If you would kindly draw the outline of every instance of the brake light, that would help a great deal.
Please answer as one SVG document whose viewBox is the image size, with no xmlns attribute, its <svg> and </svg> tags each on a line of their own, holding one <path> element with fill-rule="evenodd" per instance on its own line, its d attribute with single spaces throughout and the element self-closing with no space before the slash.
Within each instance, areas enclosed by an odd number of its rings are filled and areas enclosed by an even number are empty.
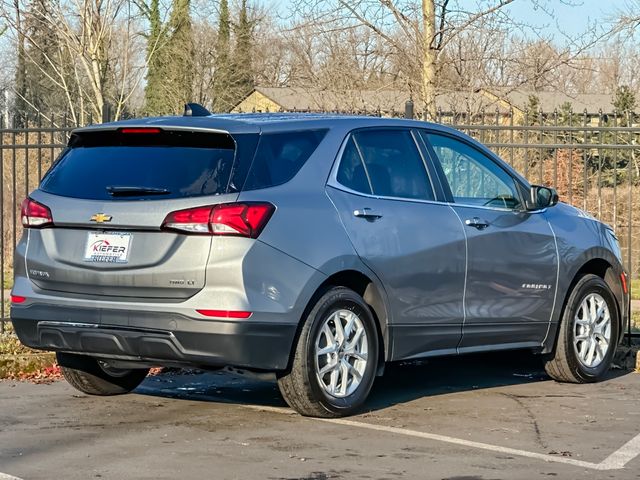
<svg viewBox="0 0 640 480">
<path fill-rule="evenodd" d="M 257 238 L 275 210 L 274 206 L 269 203 L 230 203 L 212 206 L 200 207 L 172 212 L 165 219 L 162 225 L 163 229 L 175 230 L 187 233 L 200 234 L 240 236 L 251 238 Z"/>
<path fill-rule="evenodd" d="M 21 218 L 23 227 L 28 228 L 40 228 L 52 225 L 53 223 L 52 215 L 50 209 L 46 206 L 27 197 L 22 203 L 21 210 Z"/>
<path fill-rule="evenodd" d="M 26 301 L 26 297 L 22 296 L 15 295 L 11 295 L 10 300 L 11 298 L 11 303 L 18 304 L 22 303 Z"/>
<path fill-rule="evenodd" d="M 153 128 L 144 127 L 140 128 L 122 128 L 119 133 L 126 134 L 157 134 L 161 133 L 161 129 L 157 128 Z"/>
<path fill-rule="evenodd" d="M 237 311 L 215 310 L 202 309 L 198 309 L 195 311 L 204 316 L 211 317 L 227 318 L 244 319 L 249 318 L 252 314 L 252 312 L 244 311 Z"/>
</svg>

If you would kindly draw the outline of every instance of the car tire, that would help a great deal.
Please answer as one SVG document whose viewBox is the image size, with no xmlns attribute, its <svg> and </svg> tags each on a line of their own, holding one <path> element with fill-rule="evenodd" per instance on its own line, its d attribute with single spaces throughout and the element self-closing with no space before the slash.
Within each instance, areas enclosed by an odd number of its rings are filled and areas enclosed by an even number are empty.
<svg viewBox="0 0 640 480">
<path fill-rule="evenodd" d="M 618 343 L 620 326 L 618 308 L 614 295 L 603 279 L 595 275 L 589 274 L 582 277 L 576 284 L 568 298 L 560 324 L 554 351 L 545 358 L 545 370 L 550 377 L 559 382 L 578 383 L 589 383 L 601 380 L 610 368 Z M 606 343 L 606 352 L 602 351 Z M 607 314 L 609 319 L 607 324 L 606 320 Z"/>
<path fill-rule="evenodd" d="M 88 356 L 57 352 L 56 356 L 65 380 L 72 386 L 78 390 L 89 395 L 108 396 L 128 393 L 135 389 L 147 375 L 150 369 L 132 369 L 128 370 L 114 369 L 101 365 L 97 359 Z"/>
<path fill-rule="evenodd" d="M 304 416 L 329 418 L 347 416 L 354 413 L 362 406 L 369 394 L 375 378 L 378 364 L 378 331 L 370 308 L 356 292 L 344 287 L 333 287 L 322 294 L 305 317 L 294 351 L 290 370 L 279 376 L 278 383 L 281 393 L 288 405 Z"/>
</svg>

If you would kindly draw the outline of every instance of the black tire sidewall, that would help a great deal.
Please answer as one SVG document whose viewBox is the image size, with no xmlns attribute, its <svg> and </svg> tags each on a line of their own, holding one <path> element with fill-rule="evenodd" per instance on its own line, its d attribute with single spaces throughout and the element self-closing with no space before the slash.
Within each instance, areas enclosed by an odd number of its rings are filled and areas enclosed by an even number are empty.
<svg viewBox="0 0 640 480">
<path fill-rule="evenodd" d="M 122 374 L 117 376 L 113 376 L 100 367 L 96 358 L 88 356 L 63 352 L 56 353 L 58 363 L 62 368 L 64 374 L 65 370 L 69 370 L 85 377 L 106 394 L 118 394 L 127 393 L 135 389 L 144 379 L 149 372 L 148 368 L 139 369 L 123 370 Z"/>
<path fill-rule="evenodd" d="M 619 337 L 619 317 L 617 303 L 613 294 L 606 283 L 600 277 L 589 275 L 580 280 L 572 292 L 563 321 L 565 325 L 564 340 L 566 344 L 567 360 L 572 371 L 584 382 L 595 382 L 602 378 L 609 369 L 615 353 Z M 600 294 L 607 304 L 611 318 L 611 337 L 608 350 L 603 361 L 597 366 L 592 368 L 584 366 L 579 360 L 574 346 L 575 316 L 584 298 L 592 293 Z"/>
<path fill-rule="evenodd" d="M 306 373 L 313 395 L 326 410 L 345 416 L 359 408 L 365 401 L 369 394 L 375 379 L 378 360 L 378 337 L 376 325 L 368 306 L 357 293 L 345 288 L 335 288 L 324 294 L 310 313 L 309 320 L 312 322 L 308 331 L 305 343 L 306 359 Z M 320 384 L 315 371 L 315 342 L 326 318 L 335 312 L 343 309 L 352 311 L 359 317 L 363 324 L 367 335 L 368 355 L 368 362 L 361 382 L 355 392 L 348 396 L 341 398 L 334 397 L 328 394 Z"/>
</svg>

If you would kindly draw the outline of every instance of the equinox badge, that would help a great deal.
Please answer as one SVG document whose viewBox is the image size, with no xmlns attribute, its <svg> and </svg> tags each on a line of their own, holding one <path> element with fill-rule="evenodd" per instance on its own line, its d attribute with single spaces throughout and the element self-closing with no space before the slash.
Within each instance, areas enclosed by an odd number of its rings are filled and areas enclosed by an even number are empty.
<svg viewBox="0 0 640 480">
<path fill-rule="evenodd" d="M 93 215 L 89 220 L 98 223 L 102 223 L 109 222 L 112 220 L 112 216 L 104 214 L 105 213 L 98 213 Z"/>
</svg>

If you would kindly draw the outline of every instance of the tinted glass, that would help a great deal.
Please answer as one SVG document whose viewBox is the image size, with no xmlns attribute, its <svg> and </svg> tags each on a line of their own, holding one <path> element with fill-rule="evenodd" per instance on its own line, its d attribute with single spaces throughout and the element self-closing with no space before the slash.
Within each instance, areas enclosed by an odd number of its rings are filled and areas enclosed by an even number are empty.
<svg viewBox="0 0 640 480">
<path fill-rule="evenodd" d="M 455 202 L 464 204 L 514 209 L 521 206 L 514 179 L 492 160 L 474 148 L 465 143 L 446 136 L 427 133 L 422 133 L 434 149 L 448 182 Z"/>
<path fill-rule="evenodd" d="M 186 132 L 175 132 L 145 134 L 125 134 L 117 132 L 96 132 L 77 134 L 70 139 L 69 147 L 54 164 L 42 181 L 40 187 L 45 192 L 63 196 L 95 200 L 122 199 L 176 198 L 226 193 L 234 160 L 235 142 L 229 135 Z M 147 193 L 122 194 L 127 187 L 139 189 L 149 189 Z M 115 188 L 120 194 L 113 194 Z"/>
<path fill-rule="evenodd" d="M 434 196 L 423 161 L 410 131 L 404 130 L 385 130 L 377 129 L 359 131 L 354 134 L 354 138 L 361 152 L 374 194 L 382 196 L 416 199 L 433 200 Z"/>
<path fill-rule="evenodd" d="M 368 194 L 372 193 L 365 169 L 352 136 L 350 137 L 343 153 L 337 174 L 337 181 L 341 184 L 350 189 L 359 192 Z"/>
<path fill-rule="evenodd" d="M 316 149 L 326 133 L 326 129 L 316 131 L 309 131 L 289 132 L 273 134 L 264 134 L 260 138 L 255 156 L 247 177 L 243 190 L 254 190 L 284 184 L 294 177 Z"/>
</svg>

